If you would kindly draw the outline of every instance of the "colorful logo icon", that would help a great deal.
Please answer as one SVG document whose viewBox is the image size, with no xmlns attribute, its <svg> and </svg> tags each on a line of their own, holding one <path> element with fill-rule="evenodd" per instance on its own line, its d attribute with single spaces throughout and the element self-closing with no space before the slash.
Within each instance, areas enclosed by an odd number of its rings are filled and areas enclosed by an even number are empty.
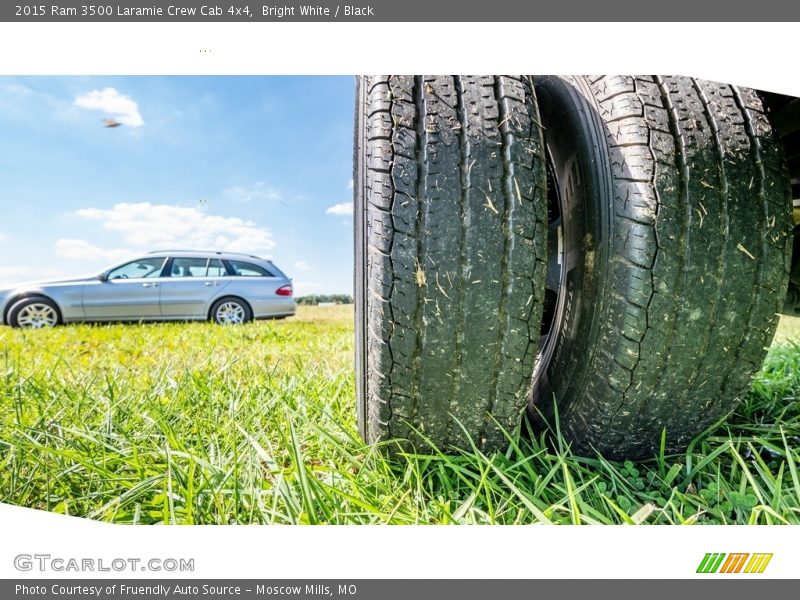
<svg viewBox="0 0 800 600">
<path fill-rule="evenodd" d="M 695 572 L 700 573 L 724 573 L 728 574 L 749 573 L 763 573 L 774 555 L 771 553 L 732 553 L 728 554 L 724 553 L 706 553 Z"/>
</svg>

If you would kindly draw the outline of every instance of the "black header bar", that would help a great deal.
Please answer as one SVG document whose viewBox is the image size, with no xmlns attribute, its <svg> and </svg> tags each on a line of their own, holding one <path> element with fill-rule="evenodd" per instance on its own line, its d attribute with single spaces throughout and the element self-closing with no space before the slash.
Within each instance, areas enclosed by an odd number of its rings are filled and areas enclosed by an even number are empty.
<svg viewBox="0 0 800 600">
<path fill-rule="evenodd" d="M 103 3 L 69 0 L 47 1 L 46 0 L 0 2 L 0 21 L 5 22 L 322 22 L 330 21 L 355 22 L 669 22 L 777 22 L 800 21 L 800 4 L 781 0 L 761 0 L 757 2 L 738 0 L 723 2 L 715 0 L 511 0 L 369 0 L 340 3 L 323 0 L 300 2 L 293 0 L 231 0 L 202 2 L 186 0 L 132 0 Z M 624 32 L 614 31 L 608 35 L 617 35 Z"/>
</svg>

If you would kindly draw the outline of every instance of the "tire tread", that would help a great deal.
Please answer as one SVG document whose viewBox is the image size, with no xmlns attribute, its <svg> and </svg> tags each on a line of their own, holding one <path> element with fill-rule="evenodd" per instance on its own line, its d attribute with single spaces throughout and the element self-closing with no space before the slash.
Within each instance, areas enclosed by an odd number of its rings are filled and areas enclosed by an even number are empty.
<svg viewBox="0 0 800 600">
<path fill-rule="evenodd" d="M 586 368 L 595 374 L 561 410 L 562 427 L 579 453 L 600 452 L 609 457 L 647 457 L 657 450 L 663 428 L 667 430 L 667 450 L 681 450 L 695 435 L 734 407 L 762 362 L 777 322 L 788 277 L 791 236 L 789 187 L 781 151 L 755 91 L 684 77 L 615 77 L 575 78 L 605 127 L 614 192 L 610 280 L 605 293 L 608 306 L 598 339 L 603 348 Z"/>
<path fill-rule="evenodd" d="M 519 76 L 376 76 L 363 78 L 365 127 L 361 150 L 365 165 L 363 193 L 356 193 L 356 210 L 364 210 L 365 225 L 356 235 L 366 237 L 364 314 L 362 326 L 366 332 L 362 398 L 366 439 L 404 439 L 406 446 L 423 447 L 428 439 L 440 447 L 468 447 L 471 441 L 486 451 L 506 444 L 502 429 L 515 429 L 528 398 L 543 298 L 546 243 L 546 202 L 541 131 L 531 79 Z"/>
</svg>

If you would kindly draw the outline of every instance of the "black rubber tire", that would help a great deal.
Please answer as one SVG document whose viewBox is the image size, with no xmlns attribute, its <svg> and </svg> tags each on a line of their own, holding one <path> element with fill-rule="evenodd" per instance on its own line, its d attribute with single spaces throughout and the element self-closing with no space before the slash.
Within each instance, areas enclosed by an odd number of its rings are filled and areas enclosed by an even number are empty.
<svg viewBox="0 0 800 600">
<path fill-rule="evenodd" d="M 244 319 L 242 323 L 243 324 L 250 322 L 253 318 L 253 313 L 249 303 L 239 297 L 233 296 L 229 296 L 227 297 L 223 297 L 214 302 L 209 312 L 209 319 L 215 323 L 220 324 L 216 317 L 217 310 L 223 303 L 230 302 L 234 302 L 240 305 L 244 311 Z"/>
<path fill-rule="evenodd" d="M 427 449 L 426 438 L 445 451 L 472 446 L 488 451 L 508 445 L 501 427 L 512 432 L 519 424 L 531 389 L 530 375 L 537 348 L 542 307 L 546 244 L 546 185 L 538 111 L 531 79 L 517 76 L 372 76 L 357 79 L 354 189 L 356 261 L 357 392 L 359 427 L 367 441 L 399 439 L 401 448 Z"/>
<path fill-rule="evenodd" d="M 779 143 L 775 140 L 758 95 L 752 90 L 683 77 L 602 77 L 539 78 L 536 87 L 549 149 L 568 217 L 565 234 L 568 272 L 563 292 L 565 303 L 554 357 L 534 383 L 531 414 L 552 423 L 555 398 L 561 431 L 578 454 L 599 453 L 608 458 L 648 459 L 657 453 L 665 430 L 667 452 L 682 451 L 692 438 L 733 408 L 760 366 L 775 330 L 787 287 L 792 231 L 790 186 Z"/>
<path fill-rule="evenodd" d="M 30 296 L 19 300 L 12 305 L 8 312 L 7 323 L 13 328 L 19 328 L 21 327 L 18 321 L 18 316 L 22 309 L 32 304 L 44 304 L 54 309 L 57 319 L 56 326 L 62 324 L 62 318 L 60 310 L 57 304 L 49 298 L 42 296 Z"/>
</svg>

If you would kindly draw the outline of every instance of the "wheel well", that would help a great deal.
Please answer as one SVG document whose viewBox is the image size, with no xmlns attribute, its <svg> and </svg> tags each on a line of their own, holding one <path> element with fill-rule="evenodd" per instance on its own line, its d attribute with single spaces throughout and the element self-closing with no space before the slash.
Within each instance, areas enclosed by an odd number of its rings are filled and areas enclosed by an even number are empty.
<svg viewBox="0 0 800 600">
<path fill-rule="evenodd" d="M 9 314 L 14 305 L 21 300 L 32 298 L 39 298 L 47 300 L 51 302 L 55 305 L 58 316 L 59 322 L 63 322 L 62 312 L 57 302 L 53 299 L 45 294 L 34 292 L 25 292 L 13 296 L 7 303 L 2 316 L 2 324 L 9 325 Z"/>
<path fill-rule="evenodd" d="M 213 314 L 215 306 L 221 302 L 227 300 L 235 300 L 240 302 L 244 304 L 250 312 L 251 317 L 255 314 L 251 305 L 248 301 L 241 297 L 233 295 L 226 295 L 214 300 L 211 305 L 208 312 L 208 319 L 213 321 Z"/>
<path fill-rule="evenodd" d="M 775 134 L 782 142 L 791 179 L 793 198 L 800 199 L 800 98 L 769 92 L 759 92 L 769 120 Z"/>
<path fill-rule="evenodd" d="M 790 281 L 783 313 L 795 316 L 800 316 L 800 98 L 769 92 L 759 92 L 773 130 L 782 143 L 791 181 L 793 204 L 793 213 L 795 226 Z"/>
</svg>

